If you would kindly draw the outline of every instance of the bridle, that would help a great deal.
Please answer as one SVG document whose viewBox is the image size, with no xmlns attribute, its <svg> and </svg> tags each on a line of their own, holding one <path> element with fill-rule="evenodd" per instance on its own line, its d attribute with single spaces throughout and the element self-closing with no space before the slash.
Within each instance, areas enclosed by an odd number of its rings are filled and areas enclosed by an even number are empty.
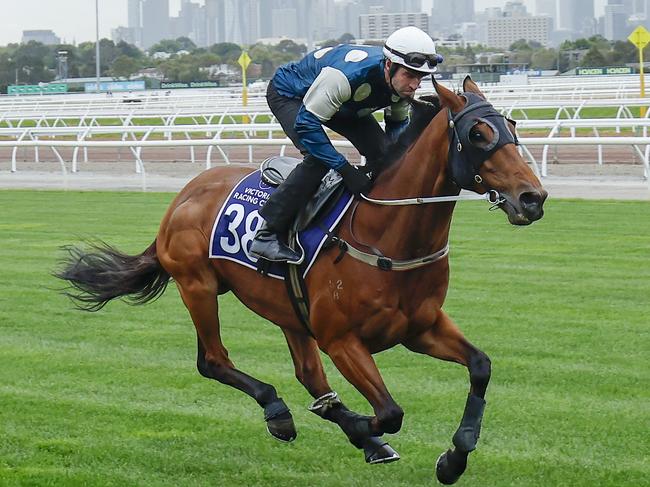
<svg viewBox="0 0 650 487">
<path fill-rule="evenodd" d="M 460 188 L 473 191 L 475 184 L 483 182 L 479 172 L 482 165 L 492 154 L 505 145 L 512 144 L 518 145 L 518 141 L 507 126 L 507 122 L 515 123 L 497 112 L 491 104 L 475 93 L 467 92 L 462 94 L 468 102 L 461 111 L 455 114 L 447 107 L 449 143 L 448 165 L 450 169 L 450 178 Z M 338 245 L 341 251 L 339 258 L 346 252 L 356 259 L 384 270 L 406 271 L 436 262 L 446 257 L 449 251 L 448 242 L 443 248 L 432 254 L 412 260 L 397 260 L 386 257 L 377 249 L 372 246 L 358 242 L 352 230 L 352 224 L 357 204 L 353 209 L 350 219 L 350 232 L 355 242 L 369 248 L 373 253 L 362 252 L 338 237 L 333 237 L 333 241 Z M 474 200 L 485 200 L 491 204 L 490 211 L 497 208 L 506 200 L 495 190 L 489 190 L 483 194 L 462 194 L 432 197 L 419 197 L 400 199 L 374 199 L 361 194 L 361 198 L 368 203 L 385 206 L 402 206 Z M 470 137 L 471 130 L 479 123 L 485 123 L 493 130 L 493 139 L 483 146 L 479 146 L 473 143 Z"/>
</svg>

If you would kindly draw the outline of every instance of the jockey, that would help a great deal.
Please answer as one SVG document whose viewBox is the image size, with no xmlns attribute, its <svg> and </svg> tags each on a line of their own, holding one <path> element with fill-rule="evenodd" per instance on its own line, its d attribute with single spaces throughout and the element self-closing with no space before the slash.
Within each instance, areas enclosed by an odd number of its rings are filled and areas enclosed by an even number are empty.
<svg viewBox="0 0 650 487">
<path fill-rule="evenodd" d="M 435 44 L 429 35 L 415 27 L 404 27 L 390 35 L 383 47 L 348 45 L 328 47 L 309 53 L 302 60 L 279 67 L 267 88 L 267 100 L 271 110 L 287 135 L 305 158 L 278 188 L 259 211 L 265 222 L 255 235 L 250 251 L 252 255 L 272 261 L 300 262 L 301 255 L 290 248 L 282 239 L 300 209 L 304 207 L 317 190 L 325 174 L 332 168 L 340 174 L 347 189 L 356 195 L 368 192 L 372 183 L 365 171 L 355 169 L 332 145 L 323 128 L 325 126 L 347 138 L 367 160 L 366 169 L 370 171 L 377 167 L 388 142 L 394 140 L 408 123 L 409 103 L 424 76 L 434 72 L 442 57 L 436 54 Z M 372 113 L 384 107 L 386 133 L 382 130 Z"/>
</svg>

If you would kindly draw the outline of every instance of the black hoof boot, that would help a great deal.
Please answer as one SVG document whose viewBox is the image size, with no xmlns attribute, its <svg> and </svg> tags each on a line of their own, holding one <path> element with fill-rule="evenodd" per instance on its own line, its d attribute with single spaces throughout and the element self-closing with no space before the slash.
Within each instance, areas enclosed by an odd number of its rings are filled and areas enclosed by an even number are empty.
<svg viewBox="0 0 650 487">
<path fill-rule="evenodd" d="M 363 447 L 366 463 L 371 464 L 390 463 L 399 460 L 400 456 L 387 442 L 383 441 L 378 437 L 370 437 L 364 442 Z"/>
<path fill-rule="evenodd" d="M 264 410 L 265 414 L 265 419 L 267 423 L 267 430 L 276 439 L 283 442 L 292 442 L 297 437 L 297 433 L 295 427 L 290 411 L 282 399 L 278 399 L 266 406 Z"/>
<path fill-rule="evenodd" d="M 267 430 L 274 438 L 280 441 L 289 443 L 295 440 L 297 436 L 297 432 L 292 418 L 290 414 L 287 415 L 290 416 L 286 419 L 275 418 L 267 421 Z"/>
<path fill-rule="evenodd" d="M 445 485 L 450 485 L 455 483 L 465 471 L 467 464 L 467 454 L 460 453 L 450 450 L 448 450 L 439 457 L 436 464 L 436 475 L 439 482 Z"/>
</svg>

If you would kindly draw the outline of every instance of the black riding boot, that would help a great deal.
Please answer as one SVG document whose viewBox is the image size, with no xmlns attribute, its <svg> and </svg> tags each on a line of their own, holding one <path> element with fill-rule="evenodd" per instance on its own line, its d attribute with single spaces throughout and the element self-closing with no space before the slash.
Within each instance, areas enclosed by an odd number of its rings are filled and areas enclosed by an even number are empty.
<svg viewBox="0 0 650 487">
<path fill-rule="evenodd" d="M 295 264 L 301 262 L 302 255 L 289 247 L 283 240 L 291 224 L 299 212 L 308 202 L 315 193 L 328 170 L 326 166 L 311 156 L 307 156 L 290 174 L 284 182 L 279 186 L 261 209 L 260 214 L 265 220 L 265 224 L 257 231 L 251 246 L 250 253 L 257 257 L 272 261 L 286 262 Z"/>
</svg>

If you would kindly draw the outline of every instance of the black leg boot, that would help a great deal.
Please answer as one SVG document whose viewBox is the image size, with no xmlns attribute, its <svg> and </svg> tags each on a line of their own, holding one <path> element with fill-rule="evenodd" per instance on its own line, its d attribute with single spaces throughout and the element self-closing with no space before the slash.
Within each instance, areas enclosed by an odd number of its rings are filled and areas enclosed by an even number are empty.
<svg viewBox="0 0 650 487">
<path fill-rule="evenodd" d="M 301 264 L 304 256 L 290 248 L 281 238 L 278 234 L 283 232 L 279 232 L 269 227 L 268 223 L 264 222 L 257 232 L 252 242 L 250 252 L 253 256 L 275 262 L 286 262 L 292 264 Z"/>
<path fill-rule="evenodd" d="M 260 215 L 265 219 L 265 223 L 257 232 L 251 246 L 250 253 L 256 257 L 276 262 L 287 262 L 293 264 L 301 264 L 303 256 L 289 247 L 283 240 L 291 224 L 300 210 L 304 207 L 317 190 L 328 168 L 315 158 L 308 156 L 290 174 L 287 178 L 275 191 L 260 211 Z"/>
</svg>

